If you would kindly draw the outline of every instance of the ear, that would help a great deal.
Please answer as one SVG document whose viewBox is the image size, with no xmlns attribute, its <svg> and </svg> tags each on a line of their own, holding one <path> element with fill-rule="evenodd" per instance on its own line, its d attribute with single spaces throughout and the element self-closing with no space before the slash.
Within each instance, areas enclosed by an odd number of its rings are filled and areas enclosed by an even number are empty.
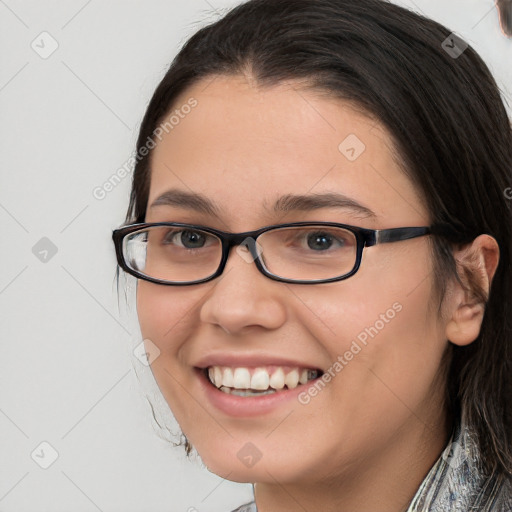
<svg viewBox="0 0 512 512">
<path fill-rule="evenodd" d="M 474 239 L 472 243 L 464 246 L 453 253 L 456 261 L 458 274 L 461 282 L 454 281 L 452 293 L 450 293 L 448 320 L 446 327 L 446 338 L 456 345 L 465 346 L 475 341 L 479 334 L 492 281 L 499 262 L 499 246 L 494 238 L 484 234 Z"/>
</svg>

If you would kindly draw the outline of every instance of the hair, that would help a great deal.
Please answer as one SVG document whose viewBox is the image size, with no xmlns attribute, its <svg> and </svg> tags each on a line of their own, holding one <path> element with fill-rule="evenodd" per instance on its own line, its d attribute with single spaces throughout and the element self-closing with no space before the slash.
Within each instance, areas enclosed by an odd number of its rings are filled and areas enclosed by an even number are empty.
<svg viewBox="0 0 512 512">
<path fill-rule="evenodd" d="M 496 3 L 499 11 L 500 23 L 503 31 L 508 37 L 512 37 L 512 0 L 497 0 Z"/>
<path fill-rule="evenodd" d="M 512 129 L 500 91 L 489 69 L 473 48 L 441 24 L 384 0 L 250 0 L 234 8 L 217 21 L 197 31 L 183 46 L 155 91 L 142 122 L 137 143 L 137 156 L 126 222 L 144 222 L 150 184 L 151 152 L 140 152 L 181 94 L 200 80 L 217 76 L 250 76 L 262 88 L 293 80 L 335 99 L 349 102 L 380 122 L 388 130 L 404 171 L 422 194 L 433 224 L 444 224 L 452 227 L 452 237 L 432 236 L 434 274 L 441 302 L 449 278 L 458 279 L 486 304 L 479 337 L 464 348 L 449 343 L 446 355 L 446 406 L 452 415 L 463 415 L 468 425 L 475 431 L 484 471 L 512 476 L 512 416 L 509 401 L 512 396 L 512 277 L 511 273 L 512 235 Z M 492 235 L 500 246 L 500 261 L 488 296 L 478 289 L 468 272 L 460 271 L 453 255 L 453 247 L 470 241 L 482 233 Z M 448 51 L 455 45 L 459 53 Z"/>
</svg>

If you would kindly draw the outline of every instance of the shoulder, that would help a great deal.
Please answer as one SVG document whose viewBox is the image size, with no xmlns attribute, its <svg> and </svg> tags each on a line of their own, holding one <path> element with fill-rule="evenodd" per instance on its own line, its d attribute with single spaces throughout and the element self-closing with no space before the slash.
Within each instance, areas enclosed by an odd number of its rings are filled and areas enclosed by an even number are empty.
<svg viewBox="0 0 512 512">
<path fill-rule="evenodd" d="M 512 478 L 506 478 L 503 482 L 497 493 L 496 502 L 496 512 L 508 512 L 512 511 Z"/>
<path fill-rule="evenodd" d="M 231 512 L 257 512 L 256 504 L 253 500 L 252 502 L 245 504 L 234 510 Z"/>
</svg>

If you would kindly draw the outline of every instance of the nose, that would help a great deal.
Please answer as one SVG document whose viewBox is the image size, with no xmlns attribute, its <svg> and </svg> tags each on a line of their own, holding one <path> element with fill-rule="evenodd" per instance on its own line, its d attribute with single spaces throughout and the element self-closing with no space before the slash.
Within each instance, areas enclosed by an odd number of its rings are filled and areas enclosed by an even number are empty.
<svg viewBox="0 0 512 512">
<path fill-rule="evenodd" d="M 200 312 L 200 322 L 216 325 L 232 335 L 241 333 L 249 328 L 258 326 L 267 329 L 278 329 L 286 320 L 286 309 L 284 300 L 287 292 L 286 284 L 274 281 L 261 274 L 254 262 L 254 255 L 243 244 L 231 248 L 223 273 L 213 281 L 212 289 L 203 303 Z"/>
</svg>

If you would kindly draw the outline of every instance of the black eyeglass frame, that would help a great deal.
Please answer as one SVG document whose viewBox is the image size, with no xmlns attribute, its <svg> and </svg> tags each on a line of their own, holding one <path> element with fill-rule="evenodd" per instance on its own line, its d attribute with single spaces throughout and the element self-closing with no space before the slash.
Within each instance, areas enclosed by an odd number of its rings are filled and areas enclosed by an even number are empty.
<svg viewBox="0 0 512 512">
<path fill-rule="evenodd" d="M 231 248 L 240 245 L 245 246 L 250 252 L 259 271 L 268 278 L 276 281 L 294 284 L 320 284 L 340 281 L 348 278 L 355 274 L 360 268 L 364 248 L 383 243 L 388 243 L 407 240 L 435 233 L 435 226 L 411 227 L 405 227 L 375 230 L 331 222 L 319 222 L 309 221 L 266 226 L 257 230 L 238 233 L 225 232 L 212 228 L 194 224 L 170 222 L 146 223 L 138 223 L 127 225 L 113 231 L 112 236 L 115 247 L 118 265 L 125 271 L 137 278 L 157 284 L 172 286 L 185 286 L 204 283 L 214 279 L 223 273 Z M 320 226 L 342 228 L 353 233 L 357 241 L 356 258 L 355 264 L 351 271 L 340 276 L 328 279 L 314 280 L 298 280 L 282 278 L 268 271 L 264 266 L 259 256 L 256 245 L 257 238 L 262 234 L 272 230 L 294 227 L 306 227 L 308 226 Z M 126 262 L 123 253 L 123 239 L 131 233 L 153 227 L 160 226 L 181 227 L 193 230 L 199 230 L 216 236 L 221 242 L 222 253 L 221 260 L 216 272 L 205 278 L 199 280 L 187 282 L 176 282 L 166 281 L 151 277 L 129 267 Z"/>
</svg>

